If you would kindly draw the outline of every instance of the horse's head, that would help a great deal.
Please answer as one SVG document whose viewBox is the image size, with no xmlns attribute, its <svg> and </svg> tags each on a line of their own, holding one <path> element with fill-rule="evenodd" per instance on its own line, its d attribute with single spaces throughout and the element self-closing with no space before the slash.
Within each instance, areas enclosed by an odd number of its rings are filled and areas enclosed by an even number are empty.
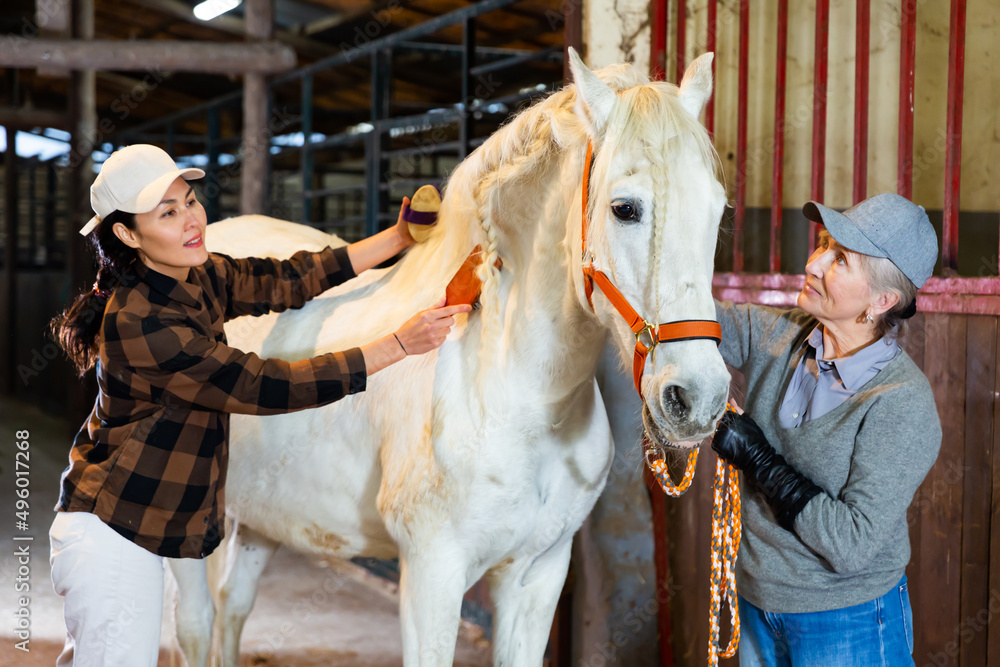
<svg viewBox="0 0 1000 667">
<path fill-rule="evenodd" d="M 715 309 L 711 291 L 714 255 L 719 223 L 726 201 L 725 190 L 717 177 L 717 159 L 706 131 L 697 120 L 712 91 L 711 54 L 700 56 L 688 69 L 679 89 L 670 83 L 655 82 L 615 91 L 571 53 L 571 65 L 577 93 L 577 111 L 588 128 L 594 155 L 589 187 L 589 225 L 586 242 L 594 267 L 605 274 L 643 320 L 654 325 L 685 320 L 715 320 Z M 643 419 L 647 435 L 660 444 L 696 441 L 710 434 L 724 411 L 730 378 L 715 341 L 700 339 L 662 343 L 649 353 L 641 383 L 644 402 Z M 600 289 L 595 287 L 593 300 L 597 317 L 610 329 L 623 357 L 632 363 L 637 337 Z"/>
</svg>

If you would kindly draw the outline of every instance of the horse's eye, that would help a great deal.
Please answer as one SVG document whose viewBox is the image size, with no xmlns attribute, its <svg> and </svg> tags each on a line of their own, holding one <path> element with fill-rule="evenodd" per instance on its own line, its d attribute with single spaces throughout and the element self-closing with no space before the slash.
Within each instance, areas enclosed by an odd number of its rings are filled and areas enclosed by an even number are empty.
<svg viewBox="0 0 1000 667">
<path fill-rule="evenodd" d="M 637 207 L 629 203 L 624 203 L 620 204 L 612 205 L 612 211 L 614 215 L 619 221 L 628 222 L 634 222 L 640 220 L 640 214 Z"/>
</svg>

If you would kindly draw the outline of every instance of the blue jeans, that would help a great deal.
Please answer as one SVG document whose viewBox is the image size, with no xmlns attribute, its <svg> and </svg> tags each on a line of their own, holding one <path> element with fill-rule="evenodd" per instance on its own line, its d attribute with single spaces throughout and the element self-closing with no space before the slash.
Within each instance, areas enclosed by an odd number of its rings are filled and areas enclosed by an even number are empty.
<svg viewBox="0 0 1000 667">
<path fill-rule="evenodd" d="M 846 608 L 810 613 L 766 613 L 739 596 L 739 613 L 741 624 L 741 637 L 738 654 L 741 667 L 877 667 L 913 666 L 913 636 L 912 615 L 907 588 L 906 576 L 887 593 L 871 601 Z"/>
</svg>

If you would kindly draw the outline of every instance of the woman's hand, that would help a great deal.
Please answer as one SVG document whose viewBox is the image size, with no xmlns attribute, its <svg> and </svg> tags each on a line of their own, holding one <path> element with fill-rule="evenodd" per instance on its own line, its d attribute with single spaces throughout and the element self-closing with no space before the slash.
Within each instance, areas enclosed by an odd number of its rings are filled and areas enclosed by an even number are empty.
<svg viewBox="0 0 1000 667">
<path fill-rule="evenodd" d="M 712 447 L 722 459 L 739 469 L 763 494 L 774 513 L 777 523 L 787 530 L 794 531 L 794 520 L 809 501 L 816 495 L 822 492 L 821 488 L 789 464 L 771 445 L 760 427 L 749 415 L 728 411 L 723 417 L 713 439 Z M 734 409 L 740 410 L 731 400 Z"/>
<path fill-rule="evenodd" d="M 397 221 L 393 229 L 398 236 L 400 244 L 405 248 L 414 245 L 415 240 L 410 233 L 408 224 L 403 218 L 403 214 L 411 200 L 405 196 L 402 201 Z"/>
<path fill-rule="evenodd" d="M 471 312 L 471 306 L 466 304 L 451 306 L 445 306 L 446 298 L 442 298 L 434 307 L 418 313 L 405 323 L 395 334 L 406 355 L 423 354 L 435 349 L 443 343 L 455 322 L 454 314 Z"/>
<path fill-rule="evenodd" d="M 439 347 L 445 340 L 455 322 L 454 318 L 455 314 L 471 312 L 471 306 L 466 304 L 444 307 L 446 296 L 431 308 L 417 313 L 393 334 L 387 335 L 360 348 L 364 357 L 368 377 L 394 363 L 400 361 L 408 355 L 423 354 Z"/>
<path fill-rule="evenodd" d="M 764 434 L 754 420 L 743 412 L 734 402 L 729 401 L 736 411 L 727 411 L 721 420 L 712 441 L 712 447 L 724 461 L 733 465 L 738 469 L 745 471 L 756 462 L 756 459 L 773 451 Z"/>
</svg>

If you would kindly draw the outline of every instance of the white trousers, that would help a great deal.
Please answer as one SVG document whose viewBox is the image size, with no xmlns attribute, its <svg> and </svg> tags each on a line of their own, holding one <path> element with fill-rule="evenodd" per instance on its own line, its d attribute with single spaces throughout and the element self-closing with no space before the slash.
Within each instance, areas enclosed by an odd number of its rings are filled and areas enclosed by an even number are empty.
<svg viewBox="0 0 1000 667">
<path fill-rule="evenodd" d="M 64 598 L 64 612 L 67 634 L 65 646 L 57 661 L 57 667 L 155 667 L 158 659 L 164 582 L 163 559 L 119 535 L 95 515 L 88 512 L 60 512 L 56 516 L 49 530 L 51 576 L 55 592 Z"/>
</svg>

